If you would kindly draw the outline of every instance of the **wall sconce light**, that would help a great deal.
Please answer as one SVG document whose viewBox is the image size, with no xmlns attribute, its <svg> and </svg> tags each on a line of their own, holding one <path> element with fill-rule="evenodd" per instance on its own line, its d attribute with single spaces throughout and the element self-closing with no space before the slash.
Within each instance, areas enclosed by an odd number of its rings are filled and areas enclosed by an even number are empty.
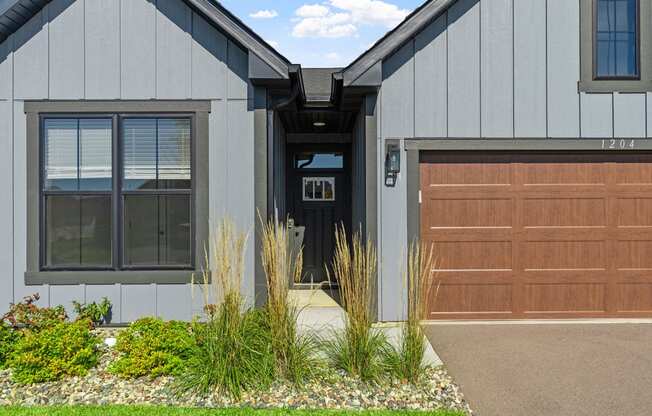
<svg viewBox="0 0 652 416">
<path fill-rule="evenodd" d="M 385 185 L 389 187 L 394 187 L 396 184 L 398 175 L 400 172 L 401 162 L 401 158 L 400 145 L 392 143 L 388 143 L 386 147 L 385 172 Z"/>
</svg>

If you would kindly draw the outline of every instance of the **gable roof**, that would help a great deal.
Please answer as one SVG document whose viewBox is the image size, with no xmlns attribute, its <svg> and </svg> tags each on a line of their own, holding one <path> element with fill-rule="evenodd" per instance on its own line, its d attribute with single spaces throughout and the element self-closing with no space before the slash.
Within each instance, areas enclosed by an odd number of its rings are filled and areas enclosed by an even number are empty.
<svg viewBox="0 0 652 416">
<path fill-rule="evenodd" d="M 368 71 L 372 70 L 387 57 L 400 47 L 403 43 L 413 37 L 422 30 L 428 24 L 451 6 L 457 0 L 429 0 L 411 13 L 396 28 L 389 32 L 379 40 L 369 49 L 361 55 L 348 66 L 334 76 L 342 81 L 344 87 L 350 86 L 354 86 L 359 79 L 364 79 L 363 85 L 368 85 L 374 82 L 378 83 L 381 81 L 378 74 L 370 76 L 366 76 Z"/>
<path fill-rule="evenodd" d="M 289 78 L 289 72 L 290 62 L 266 42 L 250 28 L 215 0 L 183 0 L 194 10 L 216 25 L 226 34 L 253 53 L 283 79 Z M 52 0 L 0 0 L 0 43 L 17 30 Z"/>
</svg>

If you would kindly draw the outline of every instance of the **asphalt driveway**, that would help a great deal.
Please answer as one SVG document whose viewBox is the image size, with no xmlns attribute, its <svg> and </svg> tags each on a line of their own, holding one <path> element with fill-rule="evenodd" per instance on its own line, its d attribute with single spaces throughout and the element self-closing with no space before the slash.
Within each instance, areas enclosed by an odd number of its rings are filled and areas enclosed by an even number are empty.
<svg viewBox="0 0 652 416">
<path fill-rule="evenodd" d="M 452 375 L 460 385 L 472 408 L 480 416 L 635 416 L 652 415 L 652 324 L 549 324 L 527 325 L 520 324 L 446 325 L 436 324 L 427 327 L 428 337 Z"/>
</svg>

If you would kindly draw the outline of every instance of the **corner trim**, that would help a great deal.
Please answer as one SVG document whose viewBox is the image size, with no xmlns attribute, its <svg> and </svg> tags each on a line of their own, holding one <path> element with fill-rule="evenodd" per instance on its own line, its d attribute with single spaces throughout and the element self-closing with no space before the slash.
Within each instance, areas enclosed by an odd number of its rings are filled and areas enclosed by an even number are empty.
<svg viewBox="0 0 652 416">
<path fill-rule="evenodd" d="M 407 235 L 408 239 L 407 244 L 409 248 L 413 242 L 419 240 L 420 236 L 420 202 L 419 197 L 420 187 L 420 165 L 419 150 L 415 149 L 407 149 L 406 161 L 407 165 Z"/>
</svg>

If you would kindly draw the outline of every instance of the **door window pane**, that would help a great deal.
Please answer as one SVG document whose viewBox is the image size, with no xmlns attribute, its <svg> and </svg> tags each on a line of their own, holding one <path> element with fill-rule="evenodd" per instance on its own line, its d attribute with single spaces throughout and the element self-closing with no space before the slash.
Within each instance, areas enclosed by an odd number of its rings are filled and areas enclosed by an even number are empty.
<svg viewBox="0 0 652 416">
<path fill-rule="evenodd" d="M 125 263 L 129 266 L 191 266 L 191 234 L 190 195 L 163 196 L 125 195 L 125 229 L 124 236 L 125 244 L 124 251 Z"/>
<path fill-rule="evenodd" d="M 637 0 L 597 0 L 596 27 L 595 31 L 596 75 L 600 77 L 635 77 L 639 75 L 637 29 L 638 24 L 637 7 Z"/>
<path fill-rule="evenodd" d="M 344 166 L 344 159 L 342 153 L 326 153 L 304 152 L 296 155 L 295 160 L 295 167 L 299 169 L 342 169 Z"/>
<path fill-rule="evenodd" d="M 107 267 L 111 265 L 112 259 L 111 216 L 111 196 L 72 196 L 47 196 L 46 201 L 46 267 Z"/>
</svg>

